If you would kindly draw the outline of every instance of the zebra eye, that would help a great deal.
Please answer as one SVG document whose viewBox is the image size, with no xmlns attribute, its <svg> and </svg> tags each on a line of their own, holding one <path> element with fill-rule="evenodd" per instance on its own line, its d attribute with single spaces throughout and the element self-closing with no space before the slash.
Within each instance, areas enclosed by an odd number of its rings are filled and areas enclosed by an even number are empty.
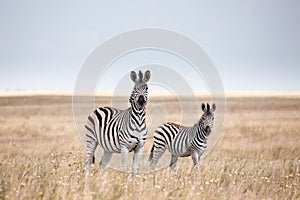
<svg viewBox="0 0 300 200">
<path fill-rule="evenodd" d="M 212 117 L 212 120 L 214 120 L 214 117 Z"/>
</svg>

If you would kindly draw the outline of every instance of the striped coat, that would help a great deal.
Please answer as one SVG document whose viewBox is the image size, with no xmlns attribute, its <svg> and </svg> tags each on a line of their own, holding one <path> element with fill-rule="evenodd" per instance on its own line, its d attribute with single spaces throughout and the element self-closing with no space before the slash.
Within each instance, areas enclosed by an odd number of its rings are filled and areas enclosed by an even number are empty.
<svg viewBox="0 0 300 200">
<path fill-rule="evenodd" d="M 216 107 L 214 103 L 211 109 L 208 103 L 206 107 L 203 103 L 202 108 L 203 113 L 200 119 L 194 126 L 188 127 L 180 125 L 173 123 L 166 123 L 159 127 L 155 131 L 153 144 L 149 158 L 150 162 L 150 167 L 153 171 L 159 159 L 165 151 L 167 149 L 171 154 L 170 168 L 175 169 L 177 161 L 179 157 L 184 157 L 191 156 L 194 163 L 194 167 L 198 165 L 202 155 L 205 151 L 207 147 L 207 139 L 213 127 L 214 113 Z"/>
<path fill-rule="evenodd" d="M 146 114 L 145 109 L 147 102 L 148 86 L 146 84 L 150 77 L 150 72 L 146 71 L 144 77 L 140 70 L 138 79 L 136 73 L 132 71 L 131 74 L 131 79 L 134 81 L 135 85 L 130 98 L 131 107 L 125 110 L 122 110 L 110 107 L 101 107 L 92 112 L 89 116 L 85 126 L 87 151 L 87 161 L 86 174 L 89 175 L 91 163 L 94 161 L 94 153 L 98 145 L 103 148 L 104 152 L 100 162 L 100 167 L 105 166 L 109 163 L 113 153 L 121 153 L 122 161 L 122 169 L 126 171 L 126 164 L 127 154 L 133 151 L 134 155 L 132 171 L 134 173 L 137 171 L 138 157 L 142 153 L 144 144 L 146 141 L 148 132 L 145 121 Z"/>
</svg>

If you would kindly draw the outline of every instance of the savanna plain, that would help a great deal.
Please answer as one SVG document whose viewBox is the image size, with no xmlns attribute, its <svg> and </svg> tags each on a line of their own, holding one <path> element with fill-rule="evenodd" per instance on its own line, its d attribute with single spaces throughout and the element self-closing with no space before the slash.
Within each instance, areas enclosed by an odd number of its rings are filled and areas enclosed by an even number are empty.
<svg viewBox="0 0 300 200">
<path fill-rule="evenodd" d="M 175 172 L 166 167 L 151 173 L 139 173 L 134 176 L 127 173 L 111 169 L 100 170 L 97 164 L 93 165 L 89 179 L 85 179 L 85 148 L 77 132 L 72 113 L 72 95 L 18 95 L 0 96 L 0 198 L 5 199 L 300 199 L 300 93 L 290 93 L 276 94 L 268 93 L 268 95 L 261 94 L 257 95 L 229 94 L 226 98 L 226 115 L 220 139 L 211 151 L 201 161 L 198 170 L 193 170 L 191 158 L 180 158 Z M 168 113 L 168 119 L 178 123 L 178 105 L 173 98 L 157 96 L 149 98 L 148 108 L 153 104 L 158 104 Z M 158 122 L 162 123 L 164 119 L 159 118 L 159 107 L 153 110 L 147 110 L 147 123 Z M 96 106 L 109 105 L 110 97 L 96 97 Z M 152 139 L 150 136 L 143 151 L 149 152 L 152 144 Z M 200 95 L 198 99 L 199 103 L 211 101 Z M 193 124 L 199 119 L 191 117 L 189 126 Z M 189 112 L 188 103 L 186 108 L 182 108 L 182 112 Z M 153 133 L 155 127 L 150 126 L 149 133 Z M 126 108 L 128 97 L 125 106 L 120 104 L 120 108 Z M 192 101 L 186 97 L 187 102 Z"/>
</svg>

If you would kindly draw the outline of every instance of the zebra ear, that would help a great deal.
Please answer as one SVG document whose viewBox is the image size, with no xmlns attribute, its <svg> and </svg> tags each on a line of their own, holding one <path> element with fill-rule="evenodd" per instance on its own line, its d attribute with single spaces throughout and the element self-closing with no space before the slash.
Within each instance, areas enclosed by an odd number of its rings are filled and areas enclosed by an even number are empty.
<svg viewBox="0 0 300 200">
<path fill-rule="evenodd" d="M 201 107 L 203 112 L 206 112 L 206 107 L 204 103 L 202 103 Z"/>
<path fill-rule="evenodd" d="M 131 70 L 131 74 L 130 77 L 131 75 L 131 80 L 134 82 L 136 82 L 137 76 L 136 72 L 132 71 Z"/>
<path fill-rule="evenodd" d="M 143 82 L 145 83 L 149 81 L 151 75 L 149 70 L 147 70 L 144 75 Z"/>
<path fill-rule="evenodd" d="M 216 110 L 216 106 L 214 102 L 212 105 L 211 112 L 214 112 Z"/>
</svg>

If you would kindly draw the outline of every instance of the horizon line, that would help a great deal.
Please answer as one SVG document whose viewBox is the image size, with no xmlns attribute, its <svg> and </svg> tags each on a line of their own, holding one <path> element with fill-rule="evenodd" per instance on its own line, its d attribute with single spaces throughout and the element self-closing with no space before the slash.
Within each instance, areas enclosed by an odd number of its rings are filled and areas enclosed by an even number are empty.
<svg viewBox="0 0 300 200">
<path fill-rule="evenodd" d="M 74 91 L 68 90 L 0 90 L 0 97 L 26 96 L 74 96 Z M 286 95 L 291 96 L 299 96 L 300 98 L 300 91 L 291 91 L 285 90 L 287 91 L 277 90 L 226 90 L 224 91 L 225 97 L 246 96 L 244 97 L 251 96 L 282 96 Z M 157 91 L 152 91 L 150 96 L 166 96 L 166 97 L 170 96 L 174 96 L 171 92 Z M 95 92 L 93 96 L 105 96 L 109 97 L 113 95 L 113 91 L 103 91 L 101 92 Z M 197 96 L 201 95 L 210 96 L 211 93 L 208 91 L 196 91 L 193 93 Z M 117 96 L 123 97 L 128 95 L 128 93 L 124 92 L 123 94 L 123 92 L 113 96 Z M 183 92 L 178 94 L 178 95 L 187 96 L 191 94 L 186 94 Z M 79 96 L 83 96 L 87 95 L 88 96 L 92 96 L 89 94 L 85 94 L 83 93 Z"/>
</svg>

